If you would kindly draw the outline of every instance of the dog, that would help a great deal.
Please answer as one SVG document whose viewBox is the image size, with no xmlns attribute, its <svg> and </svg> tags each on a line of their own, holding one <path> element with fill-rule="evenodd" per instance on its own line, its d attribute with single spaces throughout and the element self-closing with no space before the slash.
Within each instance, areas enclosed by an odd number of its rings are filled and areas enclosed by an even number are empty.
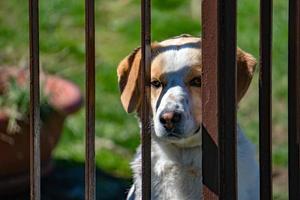
<svg viewBox="0 0 300 200">
<path fill-rule="evenodd" d="M 203 199 L 202 188 L 202 150 L 201 127 L 202 119 L 201 78 L 202 74 L 201 53 L 201 38 L 184 34 L 158 43 L 151 44 L 152 57 L 151 60 L 151 86 L 149 86 L 151 91 L 151 96 L 149 101 L 151 121 L 148 125 L 151 129 L 151 200 L 195 200 Z M 141 68 L 141 49 L 137 48 L 120 62 L 117 70 L 119 87 L 121 92 L 121 102 L 126 112 L 130 113 L 135 112 L 140 120 L 141 115 L 141 101 L 140 88 L 142 80 L 139 75 Z M 246 138 L 238 126 L 237 158 L 238 172 L 238 200 L 255 200 L 259 199 L 259 172 L 254 149 L 252 145 Z M 255 70 L 256 62 L 253 56 L 237 48 L 237 101 L 239 102 L 246 92 L 249 86 Z M 141 153 L 139 147 L 136 156 L 131 166 L 134 174 L 134 182 L 127 196 L 127 200 L 141 200 Z"/>
</svg>

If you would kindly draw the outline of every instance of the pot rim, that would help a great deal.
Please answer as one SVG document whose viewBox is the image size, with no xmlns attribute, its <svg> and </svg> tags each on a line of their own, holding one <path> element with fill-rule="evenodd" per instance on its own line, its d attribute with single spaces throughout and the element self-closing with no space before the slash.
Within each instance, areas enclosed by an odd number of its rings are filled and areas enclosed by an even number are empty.
<svg viewBox="0 0 300 200">
<path fill-rule="evenodd" d="M 48 75 L 42 74 L 42 76 L 45 81 L 44 85 L 43 85 L 45 92 L 49 94 L 49 103 L 52 108 L 57 112 L 65 116 L 67 116 L 76 112 L 80 109 L 83 103 L 83 98 L 80 91 L 79 87 L 72 82 L 68 80 L 58 76 L 54 75 Z M 21 70 L 14 67 L 9 68 L 5 68 L 0 71 L 9 73 L 4 74 L 12 77 L 24 79 L 23 81 L 27 81 L 23 78 L 18 76 L 24 76 L 24 72 L 23 74 Z M 2 110 L 0 110 L 0 123 L 3 123 L 9 121 L 9 115 Z M 5 73 L 0 73 L 3 74 Z"/>
</svg>

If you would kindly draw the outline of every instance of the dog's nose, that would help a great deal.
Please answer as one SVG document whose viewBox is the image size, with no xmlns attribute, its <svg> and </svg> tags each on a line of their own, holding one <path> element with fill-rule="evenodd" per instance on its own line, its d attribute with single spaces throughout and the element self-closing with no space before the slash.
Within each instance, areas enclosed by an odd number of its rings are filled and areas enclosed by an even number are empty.
<svg viewBox="0 0 300 200">
<path fill-rule="evenodd" d="M 164 127 L 169 130 L 173 129 L 176 124 L 176 123 L 180 122 L 181 118 L 181 113 L 177 112 L 173 112 L 169 111 L 171 112 L 165 112 L 161 114 L 160 119 L 161 125 L 162 123 Z"/>
</svg>

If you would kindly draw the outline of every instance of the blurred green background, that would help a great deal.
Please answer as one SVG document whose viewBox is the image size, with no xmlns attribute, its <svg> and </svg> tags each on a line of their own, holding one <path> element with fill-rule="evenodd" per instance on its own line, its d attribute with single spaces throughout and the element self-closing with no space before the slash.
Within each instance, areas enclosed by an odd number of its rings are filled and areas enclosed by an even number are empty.
<svg viewBox="0 0 300 200">
<path fill-rule="evenodd" d="M 131 177 L 129 164 L 139 143 L 139 129 L 134 115 L 129 116 L 124 112 L 120 103 L 117 83 L 116 70 L 119 61 L 140 44 L 140 1 L 134 0 L 96 0 L 96 64 L 97 70 L 96 79 L 97 83 L 96 90 L 96 159 L 98 167 L 115 176 L 124 177 Z M 40 1 L 40 34 L 41 66 L 46 72 L 58 74 L 71 80 L 78 84 L 84 93 L 85 74 L 84 11 L 84 1 L 72 0 L 52 0 L 50 1 Z M 273 138 L 274 190 L 274 199 L 287 199 L 287 68 L 287 47 L 288 1 L 274 0 L 273 45 Z M 0 1 L 0 65 L 23 66 L 28 64 L 28 8 L 27 1 L 14 0 Z M 158 41 L 184 33 L 188 33 L 197 36 L 201 36 L 200 9 L 200 1 L 180 0 L 152 0 L 152 41 Z M 258 58 L 259 52 L 259 0 L 238 0 L 238 46 Z M 54 158 L 84 162 L 84 147 L 85 113 L 83 108 L 79 113 L 68 119 L 63 135 L 55 152 Z M 254 143 L 258 145 L 258 70 L 249 91 L 239 106 L 238 120 L 248 136 Z"/>
</svg>

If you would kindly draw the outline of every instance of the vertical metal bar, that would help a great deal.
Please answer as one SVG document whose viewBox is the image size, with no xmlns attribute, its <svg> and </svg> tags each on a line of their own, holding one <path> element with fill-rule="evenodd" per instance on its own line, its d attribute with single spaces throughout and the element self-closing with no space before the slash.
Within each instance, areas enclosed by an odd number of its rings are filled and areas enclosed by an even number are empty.
<svg viewBox="0 0 300 200">
<path fill-rule="evenodd" d="M 142 0 L 141 7 L 141 22 L 142 26 L 141 35 L 141 44 L 142 56 L 141 65 L 142 63 L 141 71 L 142 85 L 141 89 L 142 99 L 142 108 L 141 112 L 142 128 L 141 141 L 142 139 L 142 200 L 151 200 L 151 130 L 149 124 L 150 124 L 149 117 L 150 87 L 149 89 L 150 83 L 150 73 L 151 73 L 150 69 L 151 65 L 151 0 Z"/>
<path fill-rule="evenodd" d="M 236 83 L 236 0 L 227 1 L 223 0 L 211 0 L 213 1 L 204 0 L 202 5 L 203 7 L 203 61 L 204 72 L 203 77 L 203 87 L 202 91 L 203 97 L 203 166 L 204 185 L 210 186 L 204 192 L 205 199 L 218 199 L 217 194 L 219 194 L 220 199 L 229 200 L 237 199 L 237 174 L 236 151 Z M 213 161 L 205 155 L 209 152 L 219 157 L 219 163 Z M 215 177 L 210 175 L 209 169 L 213 169 Z M 208 182 L 213 179 L 212 183 Z M 217 147 L 216 142 L 220 148 Z"/>
<path fill-rule="evenodd" d="M 288 124 L 289 128 L 289 192 L 289 199 L 294 200 L 299 199 L 300 195 L 300 0 L 289 0 L 289 57 L 288 80 L 288 106 L 289 120 Z"/>
<path fill-rule="evenodd" d="M 268 200 L 272 200 L 272 121 L 272 103 L 271 98 L 272 90 L 271 86 L 272 58 L 272 0 L 261 0 L 260 3 L 260 66 L 259 89 L 259 149 L 260 171 L 260 199 Z"/>
<path fill-rule="evenodd" d="M 218 11 L 219 27 L 218 61 L 218 87 L 219 109 L 219 148 L 220 180 L 220 199 L 229 200 L 233 200 L 237 199 L 237 174 L 236 151 L 237 140 L 236 135 L 236 112 L 237 108 L 236 103 L 236 20 L 237 4 L 236 0 L 219 0 Z"/>
<path fill-rule="evenodd" d="M 40 99 L 39 70 L 39 16 L 38 12 L 39 12 L 38 0 L 29 0 L 29 30 L 30 52 L 30 196 L 31 200 L 40 200 L 40 112 L 40 108 L 39 103 Z"/>
<path fill-rule="evenodd" d="M 95 21 L 94 17 L 95 11 L 95 4 L 94 0 L 85 0 L 85 28 L 86 50 L 86 150 L 85 183 L 85 200 L 95 200 L 95 187 L 96 189 L 95 166 Z"/>
<path fill-rule="evenodd" d="M 203 116 L 202 131 L 203 153 L 203 167 L 204 199 L 209 200 L 217 200 L 219 192 L 219 172 L 218 159 L 219 155 L 218 148 L 218 96 L 217 92 L 218 90 L 218 41 L 218 11 L 217 13 L 218 0 L 203 0 L 202 3 L 202 63 L 203 69 L 202 86 L 202 102 Z"/>
</svg>

